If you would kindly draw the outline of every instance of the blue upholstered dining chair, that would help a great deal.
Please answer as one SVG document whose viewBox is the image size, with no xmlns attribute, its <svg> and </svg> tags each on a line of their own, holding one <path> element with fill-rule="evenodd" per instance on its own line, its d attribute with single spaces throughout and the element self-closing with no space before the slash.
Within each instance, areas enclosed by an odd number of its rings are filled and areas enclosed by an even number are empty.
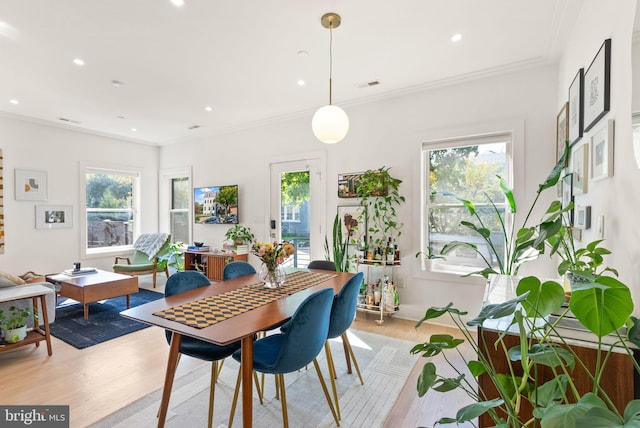
<svg viewBox="0 0 640 428">
<path fill-rule="evenodd" d="M 234 261 L 224 266 L 223 273 L 223 280 L 228 280 L 248 275 L 254 274 L 257 272 L 252 265 L 247 262 L 241 261 Z"/>
<path fill-rule="evenodd" d="M 329 260 L 312 260 L 307 267 L 307 268 L 312 269 L 319 269 L 323 270 L 336 271 L 336 267 L 334 262 Z"/>
<path fill-rule="evenodd" d="M 222 346 L 217 345 L 186 336 L 183 336 L 179 351 L 182 354 L 187 355 L 202 360 L 212 362 L 208 422 L 208 427 L 212 428 L 215 390 L 215 386 L 219 372 L 218 367 L 218 362 L 231 355 L 242 346 L 239 341 L 228 345 Z M 207 277 L 201 273 L 193 270 L 184 271 L 178 272 L 170 276 L 165 285 L 165 296 L 170 296 L 197 288 L 207 286 L 211 284 Z M 170 344 L 171 336 L 171 332 L 167 330 L 166 333 L 167 340 Z"/>
<path fill-rule="evenodd" d="M 349 357 L 353 362 L 360 381 L 364 385 L 363 379 L 356 359 L 348 338 L 347 331 L 353 322 L 356 312 L 357 302 L 360 286 L 362 285 L 364 276 L 363 272 L 359 272 L 348 280 L 341 290 L 334 298 L 331 310 L 329 330 L 327 335 L 328 339 L 341 337 L 345 352 L 345 357 L 351 374 Z M 340 409 L 339 405 L 335 380 L 337 376 L 328 340 L 325 343 L 325 349 L 336 409 L 339 419 L 341 419 Z"/>
<path fill-rule="evenodd" d="M 296 310 L 289 322 L 286 332 L 273 334 L 254 342 L 253 351 L 253 367 L 255 371 L 276 375 L 276 381 L 279 386 L 284 428 L 288 428 L 284 374 L 296 371 L 313 361 L 317 373 L 326 399 L 335 420 L 339 427 L 339 422 L 330 398 L 328 390 L 316 358 L 326 340 L 329 327 L 329 320 L 333 297 L 333 289 L 327 288 L 316 292 L 306 298 Z M 240 383 L 237 382 L 229 422 L 229 427 L 233 421 Z M 234 351 L 233 358 L 241 362 L 241 350 Z"/>
</svg>

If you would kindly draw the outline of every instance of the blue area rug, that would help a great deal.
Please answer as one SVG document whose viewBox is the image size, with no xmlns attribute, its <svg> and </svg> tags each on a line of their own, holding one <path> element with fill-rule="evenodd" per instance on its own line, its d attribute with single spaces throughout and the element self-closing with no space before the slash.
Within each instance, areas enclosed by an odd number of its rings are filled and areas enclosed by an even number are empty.
<svg viewBox="0 0 640 428">
<path fill-rule="evenodd" d="M 54 323 L 50 325 L 51 335 L 79 349 L 83 349 L 148 327 L 151 325 L 142 323 L 122 317 L 119 313 L 126 309 L 126 298 L 123 296 L 89 304 L 89 319 L 84 321 L 83 305 L 65 297 L 59 297 L 56 309 L 56 318 Z M 138 306 L 164 297 L 165 294 L 142 289 L 139 292 L 130 296 L 130 307 Z"/>
</svg>

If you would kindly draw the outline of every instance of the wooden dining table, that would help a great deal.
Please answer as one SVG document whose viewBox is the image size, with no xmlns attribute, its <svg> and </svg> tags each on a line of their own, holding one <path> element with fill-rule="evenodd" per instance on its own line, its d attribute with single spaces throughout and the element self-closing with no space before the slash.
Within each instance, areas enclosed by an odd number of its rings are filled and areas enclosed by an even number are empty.
<svg viewBox="0 0 640 428">
<path fill-rule="evenodd" d="M 243 427 L 252 427 L 253 405 L 252 375 L 253 369 L 253 342 L 255 333 L 268 330 L 279 325 L 290 318 L 304 299 L 320 289 L 333 288 L 334 294 L 338 293 L 353 274 L 349 273 L 325 271 L 312 269 L 308 271 L 329 274 L 326 279 L 303 290 L 215 323 L 204 328 L 197 328 L 156 315 L 159 312 L 250 286 L 254 288 L 259 281 L 257 274 L 245 276 L 231 280 L 223 281 L 144 304 L 121 312 L 122 316 L 141 322 L 166 329 L 172 332 L 169 354 L 157 427 L 164 427 L 172 387 L 178 361 L 180 345 L 183 336 L 188 336 L 218 345 L 225 345 L 241 340 L 242 404 Z M 259 292 L 270 293 L 270 289 L 264 289 Z"/>
</svg>

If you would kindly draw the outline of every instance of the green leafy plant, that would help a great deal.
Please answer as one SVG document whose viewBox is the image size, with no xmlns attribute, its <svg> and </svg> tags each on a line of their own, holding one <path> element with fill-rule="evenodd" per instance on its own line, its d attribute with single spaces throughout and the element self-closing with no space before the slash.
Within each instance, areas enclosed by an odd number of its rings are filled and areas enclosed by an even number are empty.
<svg viewBox="0 0 640 428">
<path fill-rule="evenodd" d="M 186 245 L 182 242 L 175 242 L 169 244 L 167 251 L 158 258 L 157 271 L 163 271 L 167 267 L 172 267 L 179 271 L 184 270 L 184 252 Z"/>
<path fill-rule="evenodd" d="M 6 316 L 4 310 L 0 310 L 0 324 L 2 327 L 3 331 L 19 328 L 25 326 L 29 317 L 31 313 L 30 307 L 25 307 L 21 308 L 11 305 L 8 309 L 8 313 Z"/>
<path fill-rule="evenodd" d="M 416 253 L 415 257 L 417 258 L 421 256 L 428 260 L 439 259 L 443 259 L 446 257 L 440 254 L 436 254 L 431 246 L 427 246 L 425 251 L 421 251 Z"/>
<path fill-rule="evenodd" d="M 478 274 L 487 277 L 492 274 L 516 275 L 520 266 L 526 262 L 537 258 L 539 253 L 544 250 L 544 243 L 537 240 L 538 226 L 527 226 L 530 217 L 543 191 L 555 186 L 560 178 L 566 157 L 569 156 L 568 144 L 565 152 L 549 174 L 544 182 L 539 185 L 534 199 L 524 219 L 520 228 L 516 229 L 515 222 L 512 222 L 511 227 L 507 226 L 501 212 L 489 195 L 485 193 L 485 197 L 498 224 L 501 238 L 504 242 L 505 252 L 501 251 L 499 246 L 492 236 L 492 231 L 486 226 L 485 222 L 476 209 L 476 204 L 471 201 L 459 197 L 449 192 L 437 192 L 442 195 L 454 198 L 461 202 L 475 221 L 460 221 L 461 225 L 480 237 L 489 250 L 489 258 L 474 243 L 461 241 L 454 241 L 447 243 L 440 251 L 444 256 L 459 248 L 463 247 L 471 250 L 480 256 L 486 265 L 484 269 L 474 272 L 468 275 Z M 516 199 L 512 190 L 502 177 L 498 176 L 500 188 L 507 202 L 509 212 L 515 216 L 517 210 Z"/>
<path fill-rule="evenodd" d="M 382 247 L 387 244 L 389 238 L 394 239 L 400 236 L 403 224 L 397 221 L 397 210 L 401 204 L 405 202 L 405 197 L 399 193 L 399 187 L 402 181 L 391 176 L 389 172 L 390 168 L 384 166 L 374 170 L 367 170 L 360 177 L 356 186 L 356 192 L 360 200 L 360 205 L 363 209 L 363 214 L 367 230 L 367 234 L 373 238 L 373 245 Z"/>
<path fill-rule="evenodd" d="M 576 247 L 573 232 L 568 213 L 573 209 L 573 202 L 563 208 L 561 201 L 554 201 L 548 209 L 540 225 L 536 244 L 545 243 L 550 249 L 550 256 L 557 254 L 561 260 L 557 269 L 559 276 L 567 275 L 581 282 L 592 281 L 607 271 L 618 277 L 617 270 L 604 265 L 604 256 L 611 254 L 611 251 L 601 246 L 602 238 L 589 243 L 584 247 Z"/>
<path fill-rule="evenodd" d="M 350 266 L 350 257 L 348 253 L 349 249 L 349 236 L 344 236 L 343 238 L 341 220 L 338 214 L 336 214 L 333 224 L 332 233 L 332 242 L 330 247 L 326 234 L 324 245 L 326 259 L 329 260 L 333 259 L 337 271 L 342 272 L 349 272 Z"/>
<path fill-rule="evenodd" d="M 423 396 L 431 390 L 444 393 L 457 389 L 463 390 L 474 402 L 459 409 L 455 416 L 442 418 L 437 423 L 462 423 L 471 421 L 486 413 L 497 426 L 504 427 L 540 426 L 545 427 L 567 427 L 640 426 L 640 399 L 628 402 L 622 415 L 600 384 L 606 366 L 613 351 L 627 353 L 636 371 L 640 374 L 640 368 L 634 358 L 631 345 L 640 346 L 640 322 L 631 315 L 634 306 L 629 288 L 616 278 L 601 275 L 591 282 L 581 284 L 573 290 L 568 307 L 563 306 L 565 299 L 563 286 L 554 281 L 543 282 L 535 277 L 524 277 L 517 285 L 515 298 L 502 303 L 486 305 L 477 317 L 465 324 L 462 318 L 468 313 L 455 308 L 452 303 L 442 308 L 430 307 L 416 326 L 442 316 L 449 316 L 464 338 L 457 338 L 447 334 L 433 334 L 428 341 L 414 346 L 410 351 L 429 359 L 440 356 L 457 372 L 455 377 L 440 374 L 441 367 L 430 361 L 425 364 L 417 385 L 418 396 Z M 558 327 L 570 311 L 596 338 L 597 361 L 594 369 L 589 370 L 586 362 L 580 359 Z M 467 327 L 482 327 L 486 320 L 505 319 L 504 328 L 495 327 L 497 341 L 490 343 L 480 342 Z M 579 392 L 574 377 L 574 368 L 582 370 L 591 382 L 588 392 Z M 469 377 L 486 376 L 497 392 L 497 396 L 487 394 L 486 389 L 478 388 Z M 495 358 L 488 357 L 490 348 L 508 363 L 504 371 L 496 370 Z M 446 357 L 446 353 L 456 351 L 464 361 L 465 368 L 457 367 Z M 467 341 L 477 358 L 469 359 L 457 348 Z M 530 420 L 521 413 L 523 401 L 528 401 L 534 409 Z M 545 381 L 539 375 L 545 368 L 554 374 L 552 379 Z M 518 342 L 514 347 L 507 344 L 507 337 L 514 334 L 518 337 Z M 613 343 L 605 346 L 602 339 L 609 335 Z M 549 314 L 560 314 L 550 319 Z"/>
<path fill-rule="evenodd" d="M 255 240 L 255 236 L 251 231 L 249 227 L 238 224 L 227 230 L 225 234 L 226 238 L 234 241 L 237 245 L 250 244 Z"/>
</svg>

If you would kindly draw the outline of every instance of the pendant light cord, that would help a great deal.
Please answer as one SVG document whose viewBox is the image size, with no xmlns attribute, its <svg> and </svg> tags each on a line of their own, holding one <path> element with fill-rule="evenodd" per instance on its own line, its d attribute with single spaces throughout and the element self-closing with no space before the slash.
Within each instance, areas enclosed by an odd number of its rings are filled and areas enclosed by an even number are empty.
<svg viewBox="0 0 640 428">
<path fill-rule="evenodd" d="M 332 105 L 332 33 L 333 25 L 331 24 L 329 30 L 330 28 L 330 36 L 329 57 L 330 61 L 329 86 L 329 105 Z"/>
</svg>

